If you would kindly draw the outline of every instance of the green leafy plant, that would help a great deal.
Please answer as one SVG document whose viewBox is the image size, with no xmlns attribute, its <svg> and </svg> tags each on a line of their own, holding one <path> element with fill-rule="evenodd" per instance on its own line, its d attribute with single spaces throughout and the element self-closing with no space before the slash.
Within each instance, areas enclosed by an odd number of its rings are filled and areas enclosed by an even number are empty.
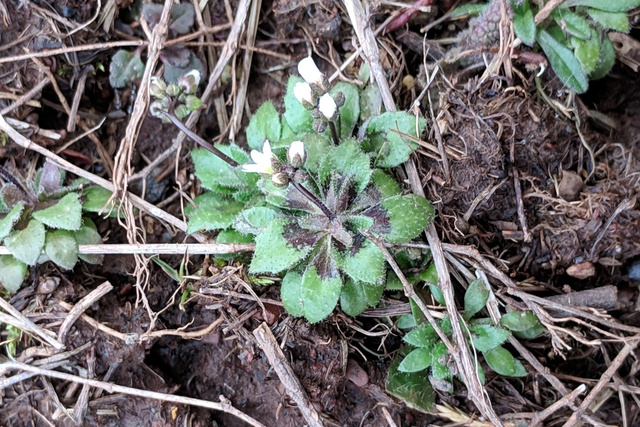
<svg viewBox="0 0 640 427">
<path fill-rule="evenodd" d="M 582 94 L 587 90 L 589 80 L 596 80 L 608 74 L 615 62 L 615 50 L 613 44 L 607 35 L 609 31 L 629 33 L 630 27 L 627 12 L 640 6 L 640 0 L 569 0 L 560 3 L 546 19 L 536 24 L 533 18 L 549 1 L 511 0 L 514 30 L 519 39 L 526 45 L 533 47 L 537 44 L 542 49 L 555 73 L 568 88 Z M 484 10 L 481 16 L 470 21 L 470 31 L 464 34 L 463 40 L 483 41 L 484 45 L 496 40 L 498 26 L 492 25 L 499 16 L 499 2 L 494 0 Z"/>
<path fill-rule="evenodd" d="M 141 78 L 145 69 L 145 65 L 141 58 L 143 49 L 139 48 L 132 52 L 125 50 L 119 50 L 112 56 L 109 72 L 109 81 L 112 87 L 121 88 Z M 204 66 L 194 53 L 186 47 L 178 45 L 164 47 L 160 55 L 160 59 L 164 65 L 164 80 L 170 83 L 176 83 L 178 78 L 190 70 L 197 70 L 201 73 L 205 72 Z M 173 5 L 170 14 L 169 31 L 175 35 L 186 35 L 194 24 L 195 16 L 193 5 L 187 2 Z M 152 3 L 144 3 L 141 9 L 141 14 L 152 29 L 158 23 L 163 9 L 163 5 Z"/>
<path fill-rule="evenodd" d="M 403 322 L 412 329 L 402 339 L 408 345 L 401 352 L 402 358 L 395 361 L 388 373 L 387 388 L 389 392 L 422 409 L 427 411 L 432 409 L 433 399 L 427 399 L 431 388 L 449 392 L 453 390 L 453 378 L 455 374 L 449 358 L 446 346 L 440 339 L 434 327 L 423 319 L 421 313 L 414 309 L 412 322 Z M 490 293 L 481 280 L 476 280 L 469 285 L 464 297 L 464 309 L 460 320 L 462 330 L 466 331 L 470 348 L 482 355 L 487 365 L 498 374 L 511 377 L 521 377 L 527 374 L 524 367 L 503 345 L 512 333 L 522 338 L 534 338 L 544 332 L 544 328 L 532 312 L 514 311 L 503 316 L 499 325 L 495 325 L 490 318 L 475 316 L 484 309 Z M 445 304 L 441 289 L 436 285 L 437 279 L 433 274 L 435 270 L 431 269 L 424 276 L 434 300 L 440 304 Z M 451 320 L 448 315 L 437 322 L 439 327 L 448 337 L 452 337 Z M 484 384 L 485 374 L 482 365 L 478 363 L 476 367 L 479 378 Z"/>
<path fill-rule="evenodd" d="M 363 119 L 360 113 L 360 95 L 363 89 L 353 84 L 341 83 L 331 86 L 310 57 L 300 62 L 299 71 L 305 80 L 293 75 L 289 80 L 284 100 L 285 110 L 281 116 L 271 102 L 264 103 L 252 117 L 246 131 L 249 154 L 234 143 L 209 146 L 196 135 L 187 133 L 204 148 L 192 151 L 196 175 L 207 192 L 194 199 L 195 206 L 188 209 L 189 231 L 219 231 L 218 242 L 255 241 L 255 249 L 249 268 L 251 273 L 284 274 L 281 290 L 283 304 L 290 313 L 316 323 L 327 317 L 339 303 L 346 313 L 356 315 L 377 304 L 384 290 L 387 267 L 382 252 L 366 235 L 373 235 L 390 244 L 405 243 L 418 236 L 433 219 L 434 210 L 426 199 L 410 194 L 403 194 L 401 187 L 384 169 L 397 166 L 406 161 L 417 146 L 416 140 L 426 127 L 424 120 L 403 112 L 387 113 Z M 177 105 L 185 105 L 194 92 L 170 90 L 171 85 L 158 84 L 152 114 L 183 128 Z"/>
<path fill-rule="evenodd" d="M 105 206 L 112 193 L 97 187 L 87 185 L 87 180 L 76 180 L 64 187 L 64 175 L 58 167 L 47 161 L 31 181 L 0 167 L 0 175 L 5 182 L 0 189 L 0 240 L 12 254 L 0 256 L 0 284 L 9 292 L 16 292 L 26 276 L 29 267 L 50 259 L 64 269 L 72 269 L 79 259 L 92 263 L 101 263 L 102 257 L 98 255 L 86 255 L 78 253 L 78 244 L 100 244 L 102 240 L 95 225 L 83 212 L 97 212 Z"/>
</svg>

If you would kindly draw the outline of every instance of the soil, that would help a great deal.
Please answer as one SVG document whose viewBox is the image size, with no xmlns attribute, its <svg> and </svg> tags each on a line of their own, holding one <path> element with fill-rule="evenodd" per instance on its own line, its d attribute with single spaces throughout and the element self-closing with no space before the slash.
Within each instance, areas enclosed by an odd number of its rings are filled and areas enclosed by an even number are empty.
<svg viewBox="0 0 640 427">
<path fill-rule="evenodd" d="M 479 75 L 470 75 L 453 86 L 440 80 L 437 84 L 438 129 L 444 145 L 463 155 L 448 159 L 448 169 L 432 156 L 415 155 L 428 198 L 438 209 L 437 225 L 442 241 L 475 246 L 514 279 L 529 283 L 543 296 L 611 285 L 629 292 L 629 302 L 611 315 L 631 326 L 640 326 L 635 306 L 638 284 L 628 274 L 640 260 L 640 206 L 636 201 L 639 192 L 640 76 L 619 63 L 608 77 L 591 85 L 568 116 L 540 98 L 531 73 L 525 72 L 507 84 L 501 77 L 481 82 Z M 222 318 L 222 326 L 195 341 L 170 334 L 152 340 L 125 342 L 83 321 L 77 321 L 64 342 L 69 350 L 90 343 L 91 350 L 71 357 L 64 366 L 67 372 L 86 376 L 91 353 L 96 357 L 92 377 L 115 384 L 218 402 L 223 395 L 236 408 L 268 426 L 300 426 L 306 423 L 250 333 L 266 320 L 315 408 L 328 426 L 386 426 L 392 418 L 400 426 L 446 424 L 445 418 L 412 410 L 385 392 L 385 377 L 393 356 L 402 345 L 397 329 L 390 329 L 382 318 L 350 318 L 338 313 L 316 326 L 287 315 L 279 301 L 278 286 L 253 286 L 253 291 L 267 303 L 265 313 L 247 290 L 246 259 L 224 260 L 191 255 L 187 269 L 203 278 L 178 285 L 154 263 L 149 263 L 150 280 L 143 292 L 155 314 L 154 330 L 201 330 Z M 287 77 L 310 48 L 322 58 L 322 67 L 332 73 L 330 61 L 354 51 L 352 29 L 341 5 L 328 1 L 263 2 L 257 45 L 293 60 L 255 51 L 247 99 L 250 112 L 271 98 L 279 109 Z M 101 266 L 78 265 L 69 273 L 47 263 L 32 269 L 23 289 L 10 302 L 37 323 L 55 330 L 66 316 L 61 301 L 73 304 L 107 279 L 115 288 L 84 313 L 119 333 L 143 335 L 153 324 L 136 291 L 135 260 L 129 255 L 108 255 Z M 56 75 L 63 97 L 72 101 L 76 85 L 71 81 L 89 64 L 96 68 L 88 77 L 78 114 L 89 128 L 106 118 L 95 139 L 81 138 L 60 155 L 97 175 L 112 179 L 109 164 L 117 152 L 131 111 L 135 86 L 113 91 L 108 82 L 108 64 L 114 48 L 46 57 L 40 61 Z M 82 424 L 92 426 L 236 426 L 241 422 L 226 413 L 92 389 Z M 77 23 L 90 22 L 95 10 L 89 3 L 69 0 L 49 4 L 45 1 L 0 3 L 1 57 L 62 47 L 47 13 Z M 35 377 L 0 390 L 0 424 L 8 426 L 74 425 L 73 416 L 60 409 L 74 407 L 81 389 L 68 382 Z M 193 174 L 188 142 L 177 161 L 172 157 L 142 181 L 133 182 L 129 189 L 180 218 L 184 203 L 201 193 Z M 548 335 L 526 343 L 529 350 L 572 389 L 583 379 L 599 378 L 617 352 L 614 346 L 591 347 L 577 340 L 560 356 L 554 353 Z M 56 92 L 49 86 L 35 98 L 43 107 L 22 106 L 10 115 L 35 126 L 25 136 L 54 151 L 84 131 L 65 132 L 67 119 Z M 561 397 L 533 376 L 517 382 L 488 374 L 488 393 L 498 414 L 539 411 Z M 386 47 L 382 60 L 401 108 L 409 108 L 421 88 L 422 56 L 393 43 L 398 34 L 380 36 Z M 107 32 L 96 22 L 62 41 L 68 46 L 145 37 L 140 27 L 125 18 L 131 1 L 118 1 L 119 16 Z M 149 116 L 143 122 L 131 167 L 138 172 L 170 146 L 177 130 Z M 22 95 L 45 76 L 30 59 L 0 64 L 0 91 Z M 10 143 L 0 146 L 0 165 L 32 173 L 42 159 Z M 188 238 L 147 216 L 142 222 L 147 242 L 179 243 Z M 107 243 L 126 243 L 126 233 L 117 219 L 94 217 Z M 471 415 L 478 413 L 458 382 L 455 394 L 439 393 L 438 400 Z M 199 134 L 214 140 L 221 132 L 213 107 L 205 111 L 198 125 Z M 568 95 L 548 71 L 543 81 L 544 92 L 561 105 Z M 612 425 L 620 422 L 620 402 L 613 398 L 602 406 L 598 415 Z M 33 362 L 28 351 L 35 343 L 23 335 L 16 352 L 19 361 Z M 216 24 L 227 22 L 223 1 L 210 6 Z M 56 142 L 35 133 L 36 127 L 57 130 L 63 138 Z M 450 36 L 453 28 L 444 23 L 429 32 L 431 38 Z M 388 18 L 389 10 L 380 5 L 371 11 L 377 24 Z M 592 264 L 594 271 L 579 279 L 571 267 Z M 626 416 L 637 422 L 640 409 L 632 400 Z M 235 87 L 225 83 L 218 93 L 233 100 Z M 360 59 L 343 76 L 356 79 Z M 163 256 L 164 261 L 176 268 L 181 257 Z M 432 129 L 422 138 L 437 144 L 438 135 Z M 628 362 L 618 373 L 622 377 L 635 372 Z M 43 294 L 41 282 L 60 284 Z M 406 75 L 415 77 L 416 87 L 403 84 Z M 215 34 L 215 41 L 225 41 L 228 31 Z M 207 50 L 201 46 L 193 49 L 203 59 Z M 594 331 L 579 331 L 584 338 L 594 338 Z M 179 300 L 188 286 L 190 291 L 186 303 Z M 520 180 L 520 196 L 514 184 L 514 174 Z M 429 118 L 429 104 L 424 104 L 421 111 Z M 12 102 L 0 98 L 0 110 Z M 608 126 L 594 111 L 610 119 Z M 531 238 L 523 231 L 523 220 Z"/>
</svg>

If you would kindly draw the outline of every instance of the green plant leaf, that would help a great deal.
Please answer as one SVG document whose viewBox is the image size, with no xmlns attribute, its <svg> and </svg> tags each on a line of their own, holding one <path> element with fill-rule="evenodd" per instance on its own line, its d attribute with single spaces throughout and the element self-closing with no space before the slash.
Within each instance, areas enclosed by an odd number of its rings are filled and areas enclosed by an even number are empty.
<svg viewBox="0 0 640 427">
<path fill-rule="evenodd" d="M 545 332 L 546 332 L 546 328 L 541 324 L 538 324 L 538 325 L 532 328 L 522 331 L 513 331 L 513 333 L 516 337 L 524 339 L 533 339 L 539 336 Z"/>
<path fill-rule="evenodd" d="M 433 297 L 437 303 L 444 306 L 445 304 L 444 294 L 443 293 L 439 286 L 429 284 L 429 289 Z"/>
<path fill-rule="evenodd" d="M 325 242 L 321 243 L 322 247 L 314 259 L 306 268 L 302 278 L 301 289 L 301 296 L 303 303 L 303 310 L 305 318 L 311 323 L 316 323 L 324 319 L 331 314 L 338 302 L 343 285 L 342 279 L 331 254 L 331 250 L 329 239 Z"/>
<path fill-rule="evenodd" d="M 272 142 L 276 142 L 280 140 L 282 130 L 280 117 L 274 105 L 271 101 L 267 101 L 260 106 L 251 118 L 246 129 L 246 133 L 247 143 L 250 149 L 262 151 L 265 140 Z"/>
<path fill-rule="evenodd" d="M 235 169 L 214 154 L 204 149 L 196 149 L 191 152 L 192 159 L 194 164 L 196 177 L 200 180 L 203 187 L 214 192 L 220 186 L 234 188 L 238 188 L 255 185 L 259 177 L 254 173 L 249 174 Z M 250 157 L 241 149 L 235 145 L 227 145 L 217 144 L 214 146 L 240 164 L 248 163 Z"/>
<path fill-rule="evenodd" d="M 478 3 L 474 4 L 465 4 L 457 7 L 452 11 L 450 13 L 449 19 L 452 20 L 461 19 L 479 15 L 483 13 L 488 7 L 488 3 Z"/>
<path fill-rule="evenodd" d="M 67 230 L 79 230 L 82 224 L 82 206 L 77 193 L 68 193 L 54 205 L 43 210 L 33 212 L 32 216 L 36 219 L 49 227 Z"/>
<path fill-rule="evenodd" d="M 28 272 L 28 268 L 26 264 L 20 261 L 11 255 L 2 255 L 0 258 L 0 285 L 8 292 L 12 294 L 18 291 Z"/>
<path fill-rule="evenodd" d="M 504 315 L 500 320 L 500 324 L 505 327 L 512 331 L 517 332 L 524 331 L 535 327 L 541 324 L 540 323 L 537 317 L 533 312 L 529 311 L 514 311 Z"/>
<path fill-rule="evenodd" d="M 109 213 L 111 217 L 117 217 L 117 210 L 114 205 L 113 202 L 106 206 L 113 193 L 105 188 L 98 186 L 91 186 L 83 189 L 83 200 L 82 207 L 85 212 L 98 213 L 104 209 L 104 212 Z"/>
<path fill-rule="evenodd" d="M 511 1 L 513 8 L 513 26 L 516 34 L 525 45 L 532 46 L 535 42 L 537 28 L 534 21 L 533 13 L 527 0 L 519 2 L 515 0 Z"/>
<path fill-rule="evenodd" d="M 401 372 L 418 372 L 423 370 L 431 366 L 432 362 L 432 356 L 430 348 L 417 348 L 412 351 L 403 359 L 397 369 Z"/>
<path fill-rule="evenodd" d="M 45 246 L 45 252 L 51 261 L 63 268 L 69 270 L 73 269 L 78 260 L 78 245 L 73 232 L 66 230 L 54 230 L 46 233 Z"/>
<path fill-rule="evenodd" d="M 588 87 L 588 81 L 578 61 L 570 50 L 544 30 L 540 30 L 537 36 L 537 40 L 550 62 L 553 69 L 562 82 L 568 87 L 578 93 L 584 93 Z"/>
<path fill-rule="evenodd" d="M 473 338 L 473 345 L 478 351 L 485 352 L 497 347 L 504 343 L 510 335 L 509 331 L 489 325 L 473 325 L 468 328 L 476 335 Z"/>
<path fill-rule="evenodd" d="M 374 243 L 368 240 L 356 241 L 352 247 L 345 250 L 339 258 L 339 268 L 355 281 L 359 281 L 371 284 L 380 284 L 385 276 L 385 269 L 386 269 L 384 256 L 380 250 Z"/>
<path fill-rule="evenodd" d="M 399 359 L 395 359 L 390 366 L 387 374 L 386 389 L 389 393 L 403 400 L 409 407 L 428 412 L 433 410 L 435 402 L 435 393 L 425 374 L 421 372 L 408 373 L 399 371 Z"/>
<path fill-rule="evenodd" d="M 98 232 L 96 226 L 90 219 L 85 217 L 83 219 L 83 223 L 81 227 L 78 231 L 74 232 L 74 236 L 78 245 L 93 244 L 102 244 L 103 242 L 102 238 Z M 96 254 L 78 254 L 79 258 L 91 264 L 99 264 L 103 261 L 104 255 Z"/>
<path fill-rule="evenodd" d="M 416 327 L 416 321 L 413 315 L 411 314 L 406 314 L 399 317 L 397 322 L 396 325 L 399 329 L 411 329 Z"/>
<path fill-rule="evenodd" d="M 373 83 L 366 86 L 360 95 L 360 118 L 361 122 L 365 122 L 370 119 L 381 114 L 383 110 L 382 96 L 379 88 L 377 84 Z"/>
<path fill-rule="evenodd" d="M 352 280 L 348 280 L 344 283 L 340 297 L 340 305 L 343 312 L 348 315 L 354 317 L 359 315 L 368 308 L 367 297 L 366 297 L 364 288 L 366 285 Z"/>
<path fill-rule="evenodd" d="M 585 6 L 610 12 L 625 12 L 640 6 L 640 0 L 567 0 L 561 4 L 562 9 L 577 6 Z"/>
<path fill-rule="evenodd" d="M 516 372 L 516 359 L 512 356 L 510 352 L 503 347 L 500 346 L 483 353 L 486 362 L 497 374 L 508 376 L 513 376 Z"/>
<path fill-rule="evenodd" d="M 171 279 L 178 283 L 182 282 L 182 279 L 178 271 L 172 267 L 167 263 L 158 257 L 154 256 L 150 259 L 163 270 Z"/>
<path fill-rule="evenodd" d="M 195 14 L 193 6 L 191 3 L 185 2 L 186 3 L 175 4 L 173 5 L 170 13 L 171 17 L 171 21 L 169 28 L 179 34 L 187 34 L 192 26 L 194 25 Z"/>
<path fill-rule="evenodd" d="M 601 49 L 600 40 L 596 31 L 592 30 L 591 38 L 587 40 L 583 40 L 575 38 L 571 38 L 574 45 L 574 53 L 580 64 L 584 73 L 588 75 L 595 69 L 598 63 Z"/>
<path fill-rule="evenodd" d="M 373 155 L 374 165 L 378 167 L 388 168 L 395 167 L 407 161 L 410 155 L 417 149 L 418 145 L 409 139 L 409 137 L 417 138 L 425 131 L 427 121 L 405 112 L 385 112 L 378 116 L 372 118 L 367 124 L 366 133 L 367 138 L 363 141 L 362 146 L 364 151 Z"/>
<path fill-rule="evenodd" d="M 276 211 L 270 207 L 262 206 L 256 206 L 241 211 L 234 220 L 233 228 L 243 234 L 252 234 L 257 235 L 267 227 L 271 221 L 273 221 L 276 217 Z"/>
<path fill-rule="evenodd" d="M 288 313 L 295 317 L 301 317 L 304 315 L 303 308 L 303 303 L 301 291 L 302 276 L 297 271 L 289 271 L 284 277 L 281 284 L 281 299 L 284 306 Z"/>
<path fill-rule="evenodd" d="M 244 207 L 243 203 L 230 200 L 226 200 L 221 197 L 207 197 L 213 195 L 210 193 L 205 193 L 204 195 L 197 197 L 194 201 L 198 207 L 191 213 L 188 223 L 187 233 L 192 234 L 201 231 L 208 231 L 224 229 L 231 226 L 238 215 Z"/>
<path fill-rule="evenodd" d="M 555 8 L 552 13 L 552 16 L 559 27 L 571 35 L 584 40 L 588 40 L 591 36 L 591 27 L 585 18 L 567 9 Z"/>
<path fill-rule="evenodd" d="M 4 238 L 9 235 L 14 225 L 20 218 L 25 206 L 25 202 L 18 202 L 5 217 L 0 220 L 0 244 Z"/>
<path fill-rule="evenodd" d="M 526 377 L 528 374 L 524 366 L 519 360 L 514 358 L 515 366 L 515 371 L 513 375 L 510 376 L 514 377 Z"/>
<path fill-rule="evenodd" d="M 303 79 L 297 76 L 293 75 L 288 80 L 286 92 L 284 99 L 285 111 L 283 117 L 289 127 L 297 134 L 299 133 L 312 132 L 313 130 L 312 126 L 313 122 L 310 111 L 305 108 L 297 99 L 294 94 L 293 89 L 296 83 L 303 82 Z"/>
<path fill-rule="evenodd" d="M 357 192 L 361 192 L 369 183 L 372 172 L 370 165 L 370 159 L 360 148 L 357 142 L 351 138 L 342 142 L 340 145 L 332 147 L 321 162 L 318 170 L 320 181 L 323 185 L 326 185 L 334 172 L 339 174 L 345 179 L 352 177 L 357 186 Z"/>
<path fill-rule="evenodd" d="M 604 37 L 601 44 L 601 48 L 600 55 L 597 66 L 592 72 L 590 76 L 591 80 L 596 80 L 605 77 L 610 71 L 615 63 L 616 58 L 616 54 L 615 49 L 612 42 L 608 37 Z"/>
<path fill-rule="evenodd" d="M 398 243 L 407 242 L 416 237 L 431 223 L 434 217 L 434 211 L 430 203 L 423 197 L 411 194 L 403 196 L 396 196 L 385 199 L 379 204 L 364 211 L 362 215 L 371 217 L 374 221 L 371 231 L 382 236 L 390 243 Z"/>
<path fill-rule="evenodd" d="M 356 125 L 360 115 L 360 99 L 358 87 L 354 84 L 346 82 L 338 82 L 331 88 L 330 92 L 332 95 L 341 92 L 345 95 L 345 102 L 343 106 L 339 108 L 339 118 L 340 128 L 339 133 L 342 140 L 352 137 Z"/>
<path fill-rule="evenodd" d="M 624 12 L 608 12 L 596 9 L 588 8 L 587 12 L 592 19 L 606 29 L 610 29 L 624 33 L 628 33 L 630 29 L 629 20 L 627 14 Z"/>
<path fill-rule="evenodd" d="M 436 266 L 432 262 L 428 268 L 418 274 L 418 279 L 427 283 L 427 284 L 438 285 L 438 276 Z"/>
<path fill-rule="evenodd" d="M 380 199 L 384 199 L 402 194 L 402 191 L 397 181 L 389 175 L 380 169 L 375 169 L 371 176 L 371 182 L 380 193 Z"/>
<path fill-rule="evenodd" d="M 432 349 L 434 346 L 434 340 L 438 338 L 434 328 L 429 324 L 425 324 L 414 329 L 408 333 L 403 337 L 403 341 L 415 347 L 419 347 L 423 348 Z"/>
<path fill-rule="evenodd" d="M 187 48 L 183 47 L 178 48 L 185 50 L 187 59 L 186 64 L 175 65 L 172 61 L 164 61 L 165 66 L 163 74 L 164 80 L 168 83 L 177 83 L 179 78 L 184 75 L 193 70 L 198 70 L 203 78 L 206 74 L 206 70 L 203 64 L 195 54 Z"/>
<path fill-rule="evenodd" d="M 432 373 L 433 377 L 437 380 L 446 380 L 450 381 L 452 378 L 451 372 L 447 364 L 448 357 L 448 350 L 445 344 L 441 342 L 437 342 L 432 352 Z"/>
<path fill-rule="evenodd" d="M 475 314 L 482 310 L 485 306 L 489 297 L 490 293 L 481 279 L 479 279 L 472 282 L 469 286 L 465 294 L 464 301 L 464 318 L 467 320 L 471 319 Z"/>
<path fill-rule="evenodd" d="M 308 171 L 314 173 L 318 171 L 321 161 L 325 157 L 328 150 L 332 145 L 330 141 L 320 134 L 315 133 L 303 134 L 301 139 L 304 143 L 307 156 L 304 167 Z"/>
<path fill-rule="evenodd" d="M 284 219 L 274 219 L 265 230 L 256 237 L 256 245 L 250 267 L 251 273 L 277 273 L 289 268 L 307 256 L 313 247 L 321 236 L 319 233 L 313 233 L 303 229 L 297 224 Z"/>
<path fill-rule="evenodd" d="M 27 227 L 21 230 L 14 230 L 9 236 L 5 238 L 5 245 L 13 255 L 14 257 L 28 265 L 35 265 L 40 255 L 45 242 L 45 229 L 42 223 L 35 219 L 32 219 L 27 226 Z"/>
<path fill-rule="evenodd" d="M 124 50 L 118 50 L 113 56 L 111 60 L 109 75 L 109 82 L 113 88 L 124 88 L 127 84 L 135 81 L 143 76 L 145 65 L 141 60 L 139 54 L 135 52 L 131 52 Z"/>
</svg>

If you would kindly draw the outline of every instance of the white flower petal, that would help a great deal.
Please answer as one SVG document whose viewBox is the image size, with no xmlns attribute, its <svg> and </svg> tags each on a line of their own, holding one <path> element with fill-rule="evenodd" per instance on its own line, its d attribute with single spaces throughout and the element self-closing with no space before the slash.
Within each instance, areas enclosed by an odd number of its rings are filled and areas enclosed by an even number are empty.
<svg viewBox="0 0 640 427">
<path fill-rule="evenodd" d="M 314 95 L 312 90 L 309 84 L 305 82 L 299 82 L 295 84 L 293 89 L 294 95 L 301 104 L 305 105 L 305 103 L 314 104 Z"/>
<path fill-rule="evenodd" d="M 331 95 L 327 93 L 320 97 L 319 103 L 318 107 L 323 116 L 328 120 L 333 120 L 337 110 L 337 106 L 334 100 Z"/>
<path fill-rule="evenodd" d="M 313 59 L 309 56 L 300 61 L 298 65 L 298 70 L 300 74 L 305 81 L 310 84 L 315 84 L 321 87 L 324 77 L 324 76 L 315 63 Z"/>
</svg>

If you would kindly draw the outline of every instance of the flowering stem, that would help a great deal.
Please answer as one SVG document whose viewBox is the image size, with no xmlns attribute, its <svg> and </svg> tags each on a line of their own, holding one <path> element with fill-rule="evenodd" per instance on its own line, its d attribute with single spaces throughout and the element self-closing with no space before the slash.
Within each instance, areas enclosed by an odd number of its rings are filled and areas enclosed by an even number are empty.
<svg viewBox="0 0 640 427">
<path fill-rule="evenodd" d="M 333 121 L 329 121 L 329 125 L 332 136 L 333 141 L 335 145 L 339 145 L 340 141 L 338 136 L 335 124 Z"/>
<path fill-rule="evenodd" d="M 237 162 L 225 154 L 208 142 L 196 134 L 188 128 L 173 114 L 173 110 L 171 108 L 170 111 L 164 113 L 165 115 L 177 128 L 202 147 L 208 150 L 214 154 L 234 168 L 238 166 Z"/>
<path fill-rule="evenodd" d="M 308 190 L 298 182 L 294 180 L 290 181 L 296 189 L 313 203 L 332 221 L 335 219 L 335 215 L 314 195 Z"/>
</svg>

